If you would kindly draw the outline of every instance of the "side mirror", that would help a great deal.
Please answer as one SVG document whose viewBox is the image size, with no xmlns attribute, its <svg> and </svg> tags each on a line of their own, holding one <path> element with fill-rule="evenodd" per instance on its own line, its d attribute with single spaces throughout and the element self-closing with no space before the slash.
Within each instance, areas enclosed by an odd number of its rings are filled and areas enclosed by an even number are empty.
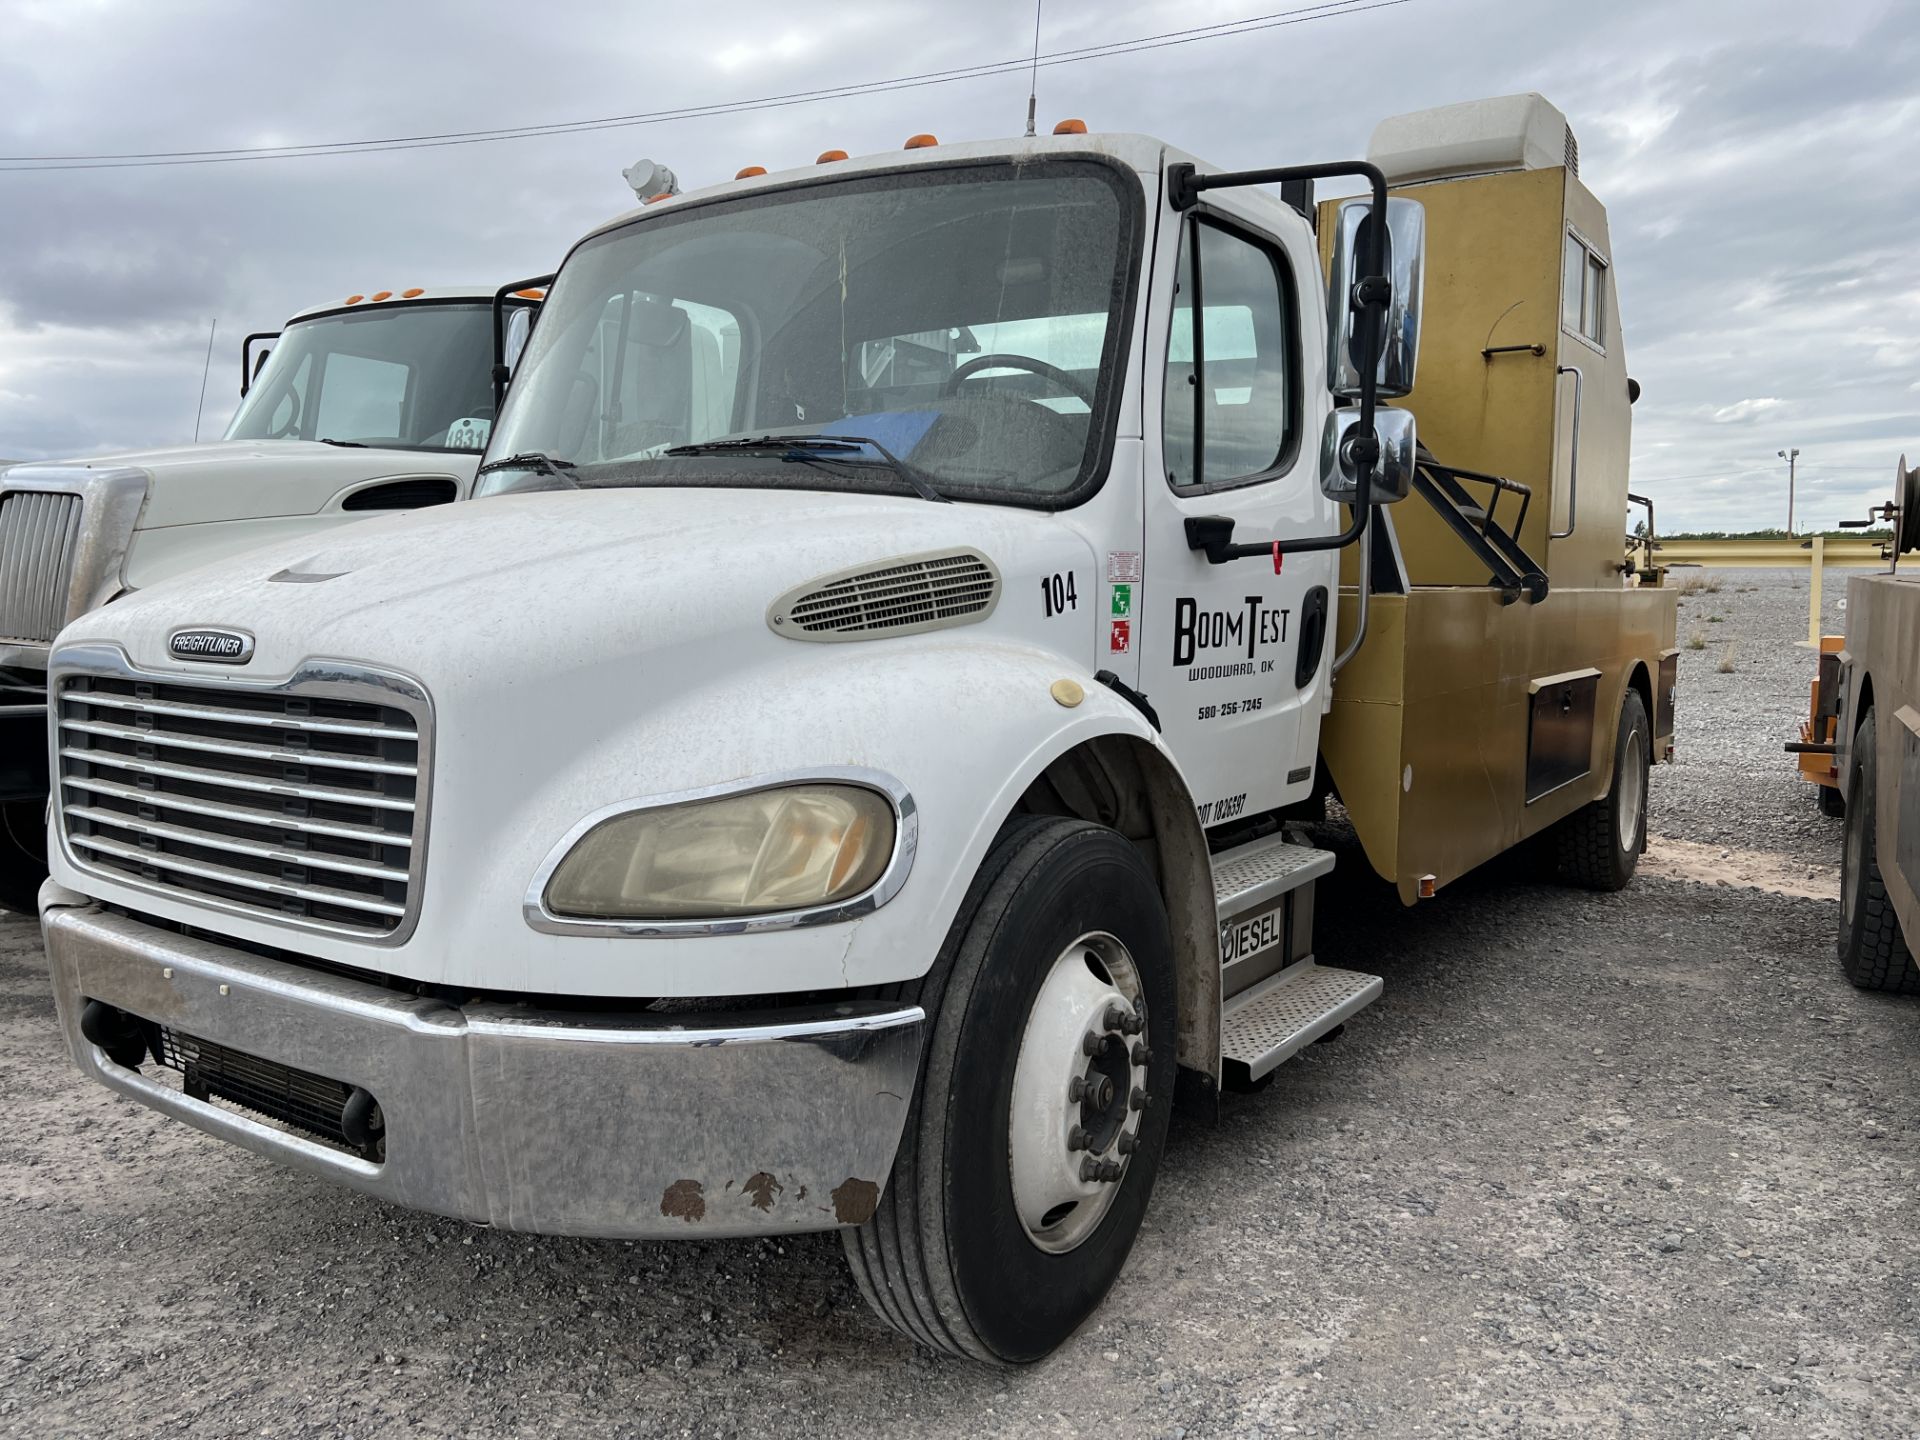
<svg viewBox="0 0 1920 1440">
<path fill-rule="evenodd" d="M 1391 286 L 1377 368 L 1377 396 L 1387 398 L 1403 396 L 1414 388 L 1424 268 L 1424 206 L 1416 200 L 1388 198 L 1383 272 Z M 1356 284 L 1365 277 L 1369 232 L 1374 221 L 1370 199 L 1356 198 L 1341 202 L 1336 215 L 1328 293 L 1329 345 L 1328 388 L 1341 399 L 1358 399 L 1362 388 L 1361 358 L 1365 312 L 1352 305 Z"/>
<path fill-rule="evenodd" d="M 1380 448 L 1368 489 L 1370 502 L 1393 503 L 1407 498 L 1417 462 L 1416 416 L 1409 410 L 1384 406 L 1375 410 L 1374 425 Z M 1353 456 L 1353 444 L 1360 431 L 1357 411 L 1337 408 L 1328 415 L 1323 431 L 1320 460 L 1321 489 L 1327 497 L 1341 503 L 1353 503 L 1358 497 L 1359 467 Z"/>
</svg>

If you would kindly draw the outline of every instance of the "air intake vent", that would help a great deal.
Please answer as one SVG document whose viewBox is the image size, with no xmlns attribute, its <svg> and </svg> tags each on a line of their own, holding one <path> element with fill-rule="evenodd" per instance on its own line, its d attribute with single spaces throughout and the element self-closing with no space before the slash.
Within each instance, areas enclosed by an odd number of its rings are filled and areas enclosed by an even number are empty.
<svg viewBox="0 0 1920 1440">
<path fill-rule="evenodd" d="M 822 576 L 779 597 L 768 610 L 769 623 L 775 633 L 798 640 L 839 641 L 883 638 L 972 623 L 986 617 L 996 605 L 1001 587 L 998 572 L 985 557 L 970 549 L 905 557 Z"/>
<path fill-rule="evenodd" d="M 449 477 L 421 476 L 391 480 L 355 491 L 341 503 L 344 511 L 393 511 L 423 508 L 452 502 L 459 497 L 456 482 Z"/>
<path fill-rule="evenodd" d="M 1579 173 L 1579 152 L 1577 140 L 1569 124 L 1565 133 L 1565 167 L 1570 175 L 1577 177 Z"/>
</svg>

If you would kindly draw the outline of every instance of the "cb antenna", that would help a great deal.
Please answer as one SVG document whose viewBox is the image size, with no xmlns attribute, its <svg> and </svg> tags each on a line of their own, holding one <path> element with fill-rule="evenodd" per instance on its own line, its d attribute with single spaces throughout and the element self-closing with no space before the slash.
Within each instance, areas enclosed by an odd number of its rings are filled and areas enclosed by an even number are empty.
<svg viewBox="0 0 1920 1440">
<path fill-rule="evenodd" d="M 202 384 L 196 414 L 193 436 L 193 443 L 197 444 L 204 410 L 204 403 L 214 344 L 215 333 L 217 329 L 217 315 L 210 323 L 209 338 L 203 370 Z"/>
<path fill-rule="evenodd" d="M 1030 90 L 1027 114 L 1025 136 L 1033 139 L 1036 135 L 1037 67 L 1039 47 L 1042 0 L 1035 0 L 1035 21 L 1032 65 L 1030 72 Z"/>
</svg>

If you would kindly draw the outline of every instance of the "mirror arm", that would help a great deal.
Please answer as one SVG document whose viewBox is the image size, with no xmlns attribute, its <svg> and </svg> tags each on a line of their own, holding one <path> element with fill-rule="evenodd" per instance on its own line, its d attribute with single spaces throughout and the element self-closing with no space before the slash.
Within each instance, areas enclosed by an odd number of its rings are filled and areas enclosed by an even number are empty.
<svg viewBox="0 0 1920 1440">
<path fill-rule="evenodd" d="M 1177 212 L 1191 209 L 1205 190 L 1356 176 L 1366 180 L 1373 202 L 1373 223 L 1368 226 L 1363 278 L 1354 285 L 1350 301 L 1355 309 L 1371 312 L 1362 328 L 1361 396 L 1352 456 L 1358 468 L 1351 524 L 1335 535 L 1278 540 L 1262 545 L 1233 545 L 1230 521 L 1224 534 L 1208 526 L 1196 540 L 1195 519 L 1187 520 L 1189 548 L 1205 551 L 1210 564 L 1265 554 L 1280 555 L 1340 549 L 1365 538 L 1373 507 L 1371 483 L 1380 448 L 1375 425 L 1379 361 L 1384 341 L 1384 316 L 1391 297 L 1391 284 L 1385 275 L 1388 187 L 1382 170 L 1365 160 L 1319 164 L 1203 174 L 1189 161 L 1167 167 L 1168 198 Z M 1203 527 L 1221 517 L 1198 517 Z"/>
<path fill-rule="evenodd" d="M 519 291 L 530 289 L 546 289 L 554 280 L 557 273 L 511 282 L 496 290 L 492 304 L 493 362 L 491 372 L 494 394 L 494 417 L 498 420 L 511 372 L 505 361 L 507 300 Z"/>
<path fill-rule="evenodd" d="M 242 371 L 240 387 L 240 397 L 245 399 L 258 372 L 251 359 L 252 348 L 258 342 L 269 342 L 277 339 L 282 332 L 255 332 L 244 337 L 242 352 Z M 264 363 L 267 354 L 263 353 L 260 360 Z"/>
</svg>

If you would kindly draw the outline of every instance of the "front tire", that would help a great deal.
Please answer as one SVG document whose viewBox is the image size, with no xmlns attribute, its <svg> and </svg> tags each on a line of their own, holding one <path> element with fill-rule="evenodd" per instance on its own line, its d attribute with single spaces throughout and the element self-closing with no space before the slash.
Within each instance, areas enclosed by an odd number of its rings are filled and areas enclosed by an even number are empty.
<svg viewBox="0 0 1920 1440">
<path fill-rule="evenodd" d="M 44 844 L 45 804 L 44 800 L 0 802 L 0 910 L 12 910 L 24 915 L 35 915 L 37 908 L 37 892 L 47 873 Z"/>
<path fill-rule="evenodd" d="M 1041 1359 L 1068 1338 L 1101 1302 L 1125 1263 L 1145 1211 L 1164 1146 L 1175 1072 L 1176 1000 L 1171 932 L 1154 876 L 1132 843 L 1110 829 L 1075 819 L 1029 818 L 1004 831 L 979 873 L 928 976 L 899 990 L 927 1009 L 929 1034 L 921 1076 L 885 1195 L 868 1225 L 842 1234 L 850 1265 L 868 1304 L 893 1327 L 929 1348 L 989 1361 L 1020 1363 Z"/>
<path fill-rule="evenodd" d="M 1605 892 L 1620 891 L 1631 881 L 1646 842 L 1646 820 L 1651 748 L 1650 730 L 1645 707 L 1637 691 L 1628 686 L 1616 729 L 1611 782 L 1607 794 L 1566 818 L 1559 831 L 1559 868 L 1566 879 L 1584 888 Z"/>
<path fill-rule="evenodd" d="M 1877 862 L 1875 710 L 1870 705 L 1863 715 L 1851 749 L 1847 782 L 1838 956 L 1847 979 L 1858 989 L 1920 994 L 1920 972 L 1907 947 Z"/>
</svg>

